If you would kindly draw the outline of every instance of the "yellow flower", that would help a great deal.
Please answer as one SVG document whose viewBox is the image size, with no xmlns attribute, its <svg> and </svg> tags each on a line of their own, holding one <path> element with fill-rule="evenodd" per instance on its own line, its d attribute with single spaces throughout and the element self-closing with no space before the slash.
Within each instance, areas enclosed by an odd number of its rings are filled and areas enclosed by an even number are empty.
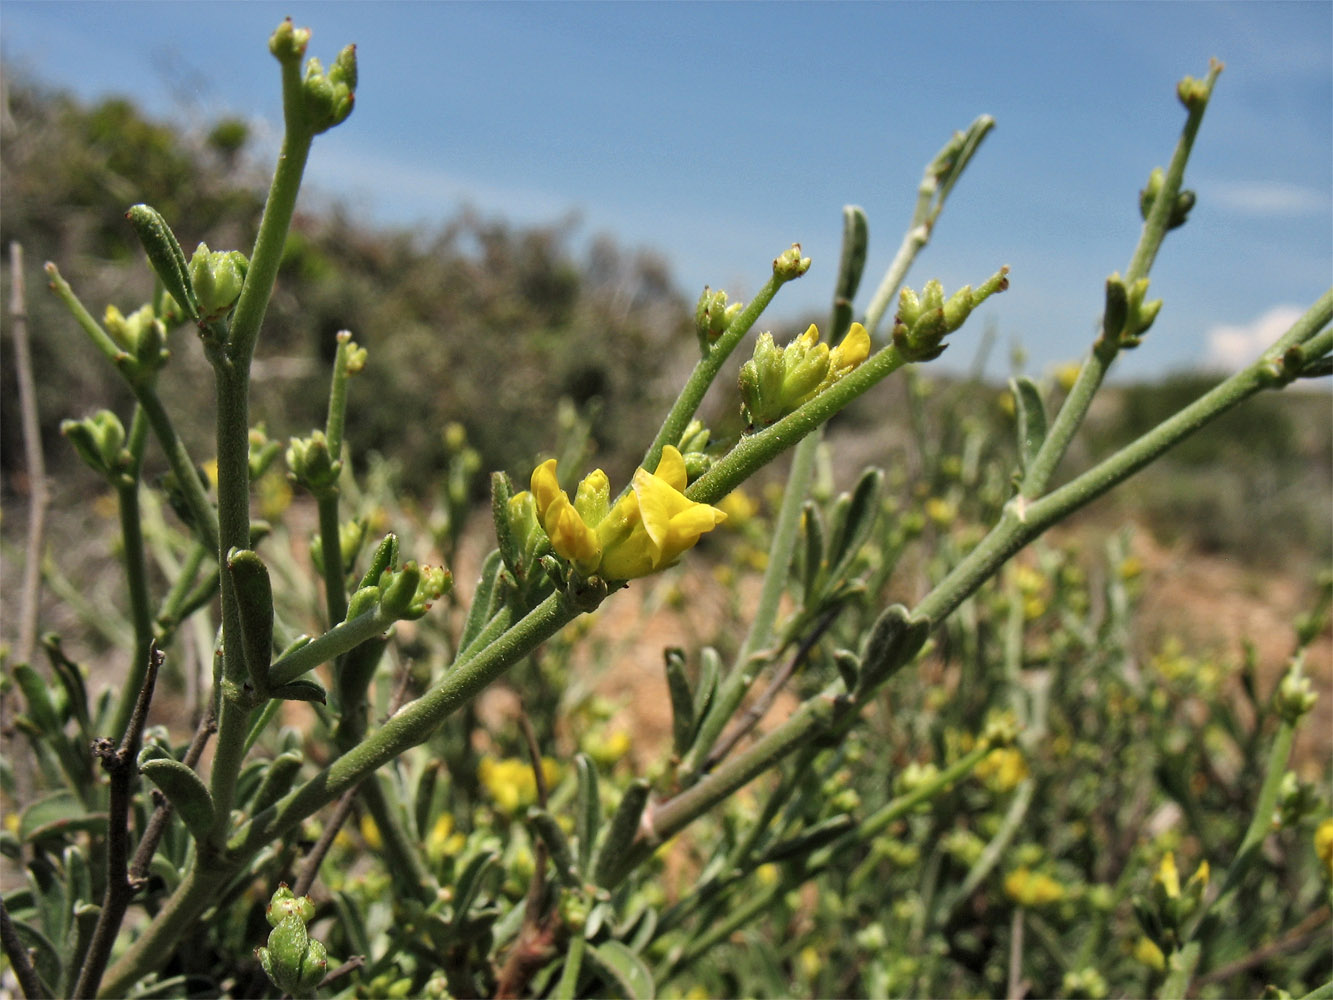
<svg viewBox="0 0 1333 1000">
<path fill-rule="evenodd" d="M 361 833 L 367 847 L 373 851 L 378 851 L 383 845 L 382 836 L 374 820 L 369 813 L 362 813 L 359 824 Z"/>
<path fill-rule="evenodd" d="M 1134 957 L 1142 964 L 1157 971 L 1165 970 L 1165 957 L 1161 949 L 1156 943 L 1146 936 L 1141 936 L 1134 949 Z"/>
<path fill-rule="evenodd" d="M 1065 888 L 1051 876 L 1041 873 L 1035 873 L 1025 867 L 1021 867 L 1009 873 L 1004 880 L 1004 887 L 1007 895 L 1020 906 L 1033 907 L 1059 902 L 1065 898 Z"/>
<path fill-rule="evenodd" d="M 557 554 L 573 563 L 584 576 L 597 572 L 610 579 L 627 580 L 645 576 L 670 566 L 704 534 L 723 522 L 727 515 L 717 508 L 694 502 L 683 495 L 688 480 L 684 460 L 677 448 L 666 446 L 655 472 L 637 469 L 630 490 L 609 511 L 609 482 L 599 468 L 581 482 L 573 504 L 557 484 L 555 460 L 548 460 L 533 471 L 531 486 L 539 519 Z"/>
<path fill-rule="evenodd" d="M 978 763 L 975 772 L 978 778 L 995 791 L 1003 793 L 1013 790 L 1028 774 L 1028 768 L 1020 750 L 1010 747 L 1003 747 L 993 750 Z"/>
<path fill-rule="evenodd" d="M 1329 880 L 1333 882 L 1333 818 L 1323 819 L 1316 829 L 1313 840 L 1316 855 L 1323 864 L 1323 872 Z"/>
<path fill-rule="evenodd" d="M 1167 899 L 1177 899 L 1180 894 L 1180 884 L 1179 875 L 1173 852 L 1167 851 L 1163 857 L 1158 869 L 1154 876 L 1154 881 L 1160 884 Z"/>
<path fill-rule="evenodd" d="M 853 323 L 841 342 L 831 350 L 829 361 L 829 376 L 830 382 L 839 378 L 868 358 L 871 345 L 868 333 L 861 323 Z"/>
<path fill-rule="evenodd" d="M 442 813 L 435 821 L 426 839 L 425 848 L 428 858 L 437 863 L 445 858 L 458 854 L 465 847 L 466 840 L 462 834 L 454 831 L 454 823 L 451 813 Z"/>
</svg>

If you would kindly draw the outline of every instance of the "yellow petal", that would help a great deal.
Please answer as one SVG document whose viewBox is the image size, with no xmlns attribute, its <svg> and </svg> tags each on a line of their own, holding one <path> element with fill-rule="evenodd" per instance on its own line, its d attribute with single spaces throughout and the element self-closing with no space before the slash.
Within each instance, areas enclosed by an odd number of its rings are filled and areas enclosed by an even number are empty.
<svg viewBox="0 0 1333 1000">
<path fill-rule="evenodd" d="M 545 524 L 546 513 L 550 506 L 559 495 L 563 495 L 563 491 L 559 488 L 556 472 L 557 460 L 550 459 L 536 467 L 532 473 L 530 487 L 536 502 L 539 519 Z"/>
<path fill-rule="evenodd" d="M 837 370 L 854 368 L 866 359 L 870 352 L 870 341 L 868 333 L 861 323 L 853 323 L 841 343 L 833 350 L 831 358 L 831 367 Z"/>
<path fill-rule="evenodd" d="M 687 485 L 687 473 L 685 464 L 682 454 L 673 446 L 667 445 L 664 449 L 656 470 L 653 475 L 664 481 L 671 489 L 683 493 Z"/>
</svg>

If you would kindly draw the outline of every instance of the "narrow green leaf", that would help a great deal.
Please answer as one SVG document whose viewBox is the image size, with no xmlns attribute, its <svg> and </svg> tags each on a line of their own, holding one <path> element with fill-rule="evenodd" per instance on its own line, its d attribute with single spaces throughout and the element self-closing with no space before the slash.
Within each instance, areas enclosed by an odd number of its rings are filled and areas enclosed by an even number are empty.
<svg viewBox="0 0 1333 1000">
<path fill-rule="evenodd" d="M 696 728 L 693 697 L 685 671 L 685 655 L 683 650 L 677 647 L 667 648 L 664 654 L 666 678 L 672 711 L 673 752 L 676 757 L 683 758 L 690 748 Z"/>
<path fill-rule="evenodd" d="M 931 628 L 930 619 L 922 617 L 913 618 L 908 610 L 900 604 L 894 604 L 885 610 L 873 625 L 862 656 L 861 690 L 872 690 L 913 658 L 924 644 Z"/>
<path fill-rule="evenodd" d="M 148 761 L 141 768 L 142 773 L 160 789 L 180 816 L 191 834 L 198 841 L 206 841 L 214 821 L 214 809 L 211 795 L 199 775 L 182 762 L 169 758 Z"/>
<path fill-rule="evenodd" d="M 311 702 L 322 704 L 327 704 L 327 692 L 319 683 L 306 679 L 299 679 L 269 690 L 269 696 L 275 699 Z"/>
<path fill-rule="evenodd" d="M 497 864 L 499 856 L 496 851 L 483 851 L 471 859 L 455 885 L 454 916 L 452 923 L 453 933 L 459 934 L 464 925 L 468 911 L 481 888 L 482 882 L 489 869 Z"/>
<path fill-rule="evenodd" d="M 1031 379 L 1021 376 L 1010 380 L 1010 389 L 1014 396 L 1017 425 L 1017 439 L 1020 461 L 1020 469 L 1025 473 L 1040 450 L 1045 440 L 1047 432 L 1047 422 L 1044 404 L 1039 389 Z"/>
<path fill-rule="evenodd" d="M 804 544 L 799 551 L 801 558 L 799 570 L 804 603 L 807 608 L 811 607 L 817 600 L 818 589 L 824 578 L 825 558 L 825 536 L 823 520 L 817 506 L 811 501 L 807 500 L 803 507 L 801 519 L 802 536 Z"/>
<path fill-rule="evenodd" d="M 255 691 L 261 694 L 267 692 L 269 671 L 273 653 L 273 623 L 274 615 L 272 591 L 268 570 L 261 558 L 253 550 L 232 550 L 227 561 L 227 567 L 237 599 L 237 606 L 241 621 L 242 649 L 246 667 Z"/>
<path fill-rule="evenodd" d="M 433 824 L 435 791 L 442 765 L 439 761 L 431 760 L 423 769 L 418 779 L 414 797 L 414 818 L 418 838 L 424 842 L 429 835 Z"/>
<path fill-rule="evenodd" d="M 296 752 L 285 752 L 275 757 L 268 765 L 250 808 L 251 815 L 258 814 L 283 797 L 292 787 L 303 763 L 303 755 Z"/>
<path fill-rule="evenodd" d="M 865 539 L 869 534 L 879 514 L 884 476 L 883 470 L 871 467 L 864 470 L 844 506 L 841 497 L 834 529 L 830 534 L 826 556 L 833 576 L 839 575 L 856 555 Z"/>
<path fill-rule="evenodd" d="M 26 713 L 31 720 L 48 739 L 59 737 L 64 729 L 60 713 L 51 695 L 51 689 L 45 680 L 28 663 L 18 663 L 13 668 L 13 674 L 24 696 Z"/>
<path fill-rule="evenodd" d="M 56 989 L 60 984 L 61 966 L 60 953 L 48 937 L 29 923 L 14 917 L 12 922 L 17 935 L 30 956 L 33 969 L 47 991 L 46 996 L 57 996 Z"/>
<path fill-rule="evenodd" d="M 496 580 L 503 561 L 500 550 L 496 549 L 490 552 L 485 560 L 466 620 L 457 645 L 458 650 L 466 650 L 498 608 Z"/>
<path fill-rule="evenodd" d="M 571 887 L 577 887 L 580 883 L 580 874 L 567 839 L 553 816 L 547 811 L 533 806 L 527 813 L 527 821 L 546 845 L 549 851 L 556 876 L 561 883 Z"/>
<path fill-rule="evenodd" d="M 22 843 L 31 843 L 48 837 L 70 832 L 105 830 L 106 813 L 90 813 L 75 793 L 66 789 L 62 789 L 43 797 L 32 803 L 21 813 L 18 834 Z"/>
<path fill-rule="evenodd" d="M 601 824 L 599 785 L 595 763 L 584 753 L 580 752 L 574 757 L 577 776 L 577 806 L 575 831 L 578 842 L 578 854 L 579 870 L 586 873 L 590 870 L 596 840 Z"/>
<path fill-rule="evenodd" d="M 605 886 L 616 873 L 617 867 L 636 836 L 644 809 L 648 802 L 650 787 L 645 779 L 637 778 L 627 788 L 613 816 L 594 860 L 592 882 L 599 886 Z"/>
<path fill-rule="evenodd" d="M 700 650 L 700 672 L 694 692 L 694 716 L 699 724 L 706 718 L 713 701 L 722 669 L 721 657 L 714 647 L 708 646 Z"/>
<path fill-rule="evenodd" d="M 610 940 L 598 945 L 589 945 L 586 954 L 593 964 L 613 988 L 612 992 L 625 997 L 629 1000 L 651 1000 L 655 995 L 653 976 L 643 961 L 621 942 Z"/>
<path fill-rule="evenodd" d="M 160 213 L 147 204 L 137 204 L 130 208 L 126 216 L 145 250 L 153 270 L 165 288 L 194 322 L 199 320 L 198 302 L 194 293 L 185 256 L 176 237 Z"/>
</svg>

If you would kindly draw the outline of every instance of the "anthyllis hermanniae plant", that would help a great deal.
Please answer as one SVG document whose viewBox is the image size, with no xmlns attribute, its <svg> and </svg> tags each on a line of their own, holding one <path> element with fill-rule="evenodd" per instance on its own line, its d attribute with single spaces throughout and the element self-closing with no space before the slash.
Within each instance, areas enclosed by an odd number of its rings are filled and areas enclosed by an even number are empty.
<svg viewBox="0 0 1333 1000">
<path fill-rule="evenodd" d="M 501 472 L 490 479 L 496 543 L 466 598 L 453 591 L 450 571 L 406 558 L 410 526 L 373 537 L 344 441 L 354 375 L 375 361 L 345 333 L 338 336 L 326 425 L 283 446 L 250 424 L 251 365 L 313 139 L 351 114 L 358 79 L 352 46 L 328 67 L 304 57 L 310 33 L 285 21 L 268 43 L 281 68 L 285 134 L 251 254 L 200 245 L 187 260 L 167 219 L 145 204 L 127 211 L 158 282 L 152 301 L 126 314 L 109 305 L 99 322 L 50 263 L 50 285 L 134 395 L 128 423 L 109 409 L 65 424 L 65 435 L 117 498 L 132 635 L 125 686 L 95 695 L 53 635 L 42 642 L 52 670 L 12 664 L 37 791 L 4 833 L 4 853 L 26 867 L 26 882 L 4 892 L 1 930 L 10 969 L 25 995 L 590 996 L 987 993 L 1002 989 L 1091 997 L 1149 992 L 1179 997 L 1254 948 L 1237 925 L 1271 938 L 1305 907 L 1307 935 L 1328 922 L 1333 826 L 1316 791 L 1287 767 L 1294 734 L 1313 702 L 1300 653 L 1321 631 L 1327 600 L 1297 631 L 1291 668 L 1271 700 L 1249 690 L 1253 711 L 1226 717 L 1240 767 L 1223 806 L 1172 774 L 1206 766 L 1172 714 L 1185 692 L 1127 668 L 1122 636 L 1134 600 L 1125 552 L 1112 546 L 1101 596 L 1062 550 L 1036 543 L 1043 573 L 1013 559 L 1046 531 L 1248 396 L 1331 371 L 1333 290 L 1256 360 L 1145 435 L 1062 483 L 1054 475 L 1111 364 L 1143 341 L 1163 303 L 1149 297 L 1149 272 L 1167 233 L 1185 223 L 1196 198 L 1182 187 L 1186 164 L 1221 66 L 1179 85 L 1187 121 L 1168 167 L 1153 170 L 1138 202 L 1144 227 L 1124 273 L 1107 279 L 1100 330 L 1062 401 L 1028 378 L 1010 384 L 1016 433 L 1006 451 L 976 433 L 938 464 L 956 470 L 954 495 L 890 497 L 896 470 L 868 469 L 848 494 L 829 496 L 818 476 L 821 427 L 840 410 L 899 369 L 937 357 L 979 304 L 1009 285 L 1007 267 L 960 291 L 902 282 L 994 122 L 982 115 L 927 164 L 901 248 L 863 311 L 855 307 L 869 236 L 864 212 L 847 207 L 830 322 L 786 341 L 764 332 L 743 364 L 731 356 L 780 289 L 812 266 L 797 245 L 781 252 L 749 304 L 706 288 L 696 309 L 697 361 L 627 485 L 554 459 L 536 463 L 523 491 Z M 663 572 L 733 521 L 759 525 L 765 550 L 761 588 L 734 649 L 665 649 L 671 745 L 638 773 L 593 704 L 563 702 L 585 618 L 633 581 Z M 195 737 L 185 746 L 145 720 L 159 670 L 192 621 L 214 636 L 212 688 Z M 158 393 L 178 327 L 194 329 L 215 377 L 216 441 L 183 441 Z M 270 539 L 298 529 L 251 518 L 252 485 L 280 460 L 319 513 L 308 570 Z M 1194 834 L 1169 843 L 1133 836 L 1116 851 L 1089 841 L 1094 821 L 1114 828 L 1132 778 L 1179 802 Z M 942 639 L 1000 653 L 953 698 L 889 683 L 925 663 Z M 479 757 L 474 699 L 508 673 L 525 703 L 510 743 Z M 456 551 L 476 456 L 454 428 L 440 548 Z M 901 552 L 916 538 L 934 538 L 930 589 L 910 608 L 883 598 Z M 151 572 L 142 498 L 160 490 L 181 517 L 172 573 Z M 759 470 L 788 451 L 792 461 L 776 512 L 761 523 L 738 490 Z M 745 432 L 720 440 L 697 416 L 706 391 L 735 380 Z M 1101 738 L 1126 740 L 1120 769 L 1087 786 L 1088 767 L 1059 770 Z M 1278 988 L 1330 995 L 1328 960 L 1277 965 Z M 322 627 L 306 635 L 293 594 L 312 571 L 322 586 Z M 1058 784 L 1080 818 L 1053 832 L 1033 804 Z M 759 920 L 788 919 L 789 938 L 731 943 Z M 307 732 L 280 725 L 284 701 L 313 707 Z M 152 441 L 171 469 L 162 485 L 140 474 Z M 783 686 L 799 695 L 787 718 L 759 725 Z M 669 885 L 665 857 L 683 842 L 689 877 Z M 401 653 L 398 622 L 418 621 L 412 663 Z M 457 628 L 435 622 L 432 605 L 457 606 Z M 573 749 L 556 713 L 578 714 Z M 1264 849 L 1286 832 L 1283 868 Z M 1169 678 L 1203 675 L 1176 663 Z"/>
</svg>

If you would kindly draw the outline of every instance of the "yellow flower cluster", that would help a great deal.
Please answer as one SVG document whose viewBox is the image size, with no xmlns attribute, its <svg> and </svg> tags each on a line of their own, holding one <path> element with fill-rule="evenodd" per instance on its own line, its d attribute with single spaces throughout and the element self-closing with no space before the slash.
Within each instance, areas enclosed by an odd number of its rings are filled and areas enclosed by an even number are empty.
<svg viewBox="0 0 1333 1000">
<path fill-rule="evenodd" d="M 654 472 L 638 468 L 629 490 L 613 507 L 610 503 L 609 480 L 601 469 L 594 470 L 579 484 L 573 503 L 558 484 L 554 458 L 541 464 L 533 472 L 530 485 L 538 520 L 557 554 L 572 563 L 583 576 L 599 573 L 610 581 L 640 578 L 670 566 L 704 534 L 723 522 L 727 515 L 719 509 L 690 500 L 683 494 L 688 481 L 684 459 L 676 448 L 667 445 Z M 521 502 L 525 494 L 518 494 L 513 500 Z"/>
<path fill-rule="evenodd" d="M 1005 893 L 1016 903 L 1025 907 L 1037 907 L 1060 902 L 1065 898 L 1066 890 L 1058 881 L 1046 874 L 1032 871 L 1025 867 L 1020 867 L 1009 873 L 1004 880 Z"/>
<path fill-rule="evenodd" d="M 1000 793 L 1011 791 L 1028 776 L 1028 769 L 1021 750 L 1011 747 L 1001 747 L 993 750 L 976 765 L 975 774 L 981 781 L 994 791 Z"/>
<path fill-rule="evenodd" d="M 513 757 L 499 760 L 484 756 L 478 767 L 478 779 L 499 810 L 510 815 L 516 814 L 536 802 L 536 780 L 531 766 L 525 761 Z M 559 768 L 555 761 L 543 757 L 542 762 L 543 775 L 549 788 L 559 779 Z"/>
</svg>

